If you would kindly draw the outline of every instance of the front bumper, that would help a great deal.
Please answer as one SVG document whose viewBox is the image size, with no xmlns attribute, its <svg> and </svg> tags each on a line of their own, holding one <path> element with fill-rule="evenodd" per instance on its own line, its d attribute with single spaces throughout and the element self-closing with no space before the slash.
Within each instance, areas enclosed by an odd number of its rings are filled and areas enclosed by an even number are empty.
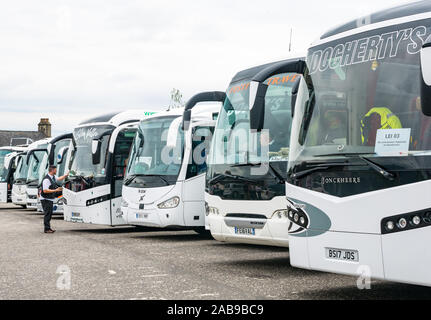
<svg viewBox="0 0 431 320">
<path fill-rule="evenodd" d="M 428 248 L 428 244 L 431 237 L 429 228 L 418 229 L 383 235 L 377 234 L 337 232 L 327 232 L 318 236 L 307 237 L 290 235 L 290 261 L 292 266 L 307 269 L 357 276 L 363 276 L 365 271 L 368 278 L 420 285 L 431 286 L 431 275 L 429 268 L 431 261 L 431 253 Z M 352 250 L 358 251 L 359 261 L 355 262 L 334 260 L 326 257 L 326 248 Z"/>
<path fill-rule="evenodd" d="M 8 184 L 4 182 L 1 182 L 0 185 L 0 203 L 7 203 L 8 201 Z"/>
<path fill-rule="evenodd" d="M 207 220 L 212 236 L 218 241 L 242 243 L 275 246 L 288 247 L 289 245 L 288 235 L 287 231 L 289 226 L 289 222 L 287 218 L 282 218 L 274 217 L 270 219 L 267 219 L 263 228 L 255 228 L 255 235 L 240 235 L 235 233 L 235 227 L 227 224 L 224 216 L 210 214 L 212 215 L 207 216 Z"/>
<path fill-rule="evenodd" d="M 58 203 L 58 202 L 57 198 L 54 202 L 53 207 L 53 214 L 58 215 L 59 215 L 63 214 L 64 210 L 63 204 L 62 202 Z M 43 212 L 43 208 L 39 198 L 37 205 L 37 211 L 39 212 Z"/>
<path fill-rule="evenodd" d="M 217 196 L 206 193 L 205 197 L 208 207 L 216 209 L 217 213 L 211 212 L 206 218 L 206 223 L 215 239 L 220 241 L 253 244 L 285 247 L 289 247 L 288 232 L 290 223 L 287 217 L 283 213 L 280 217 L 276 212 L 287 208 L 287 199 L 283 196 L 276 197 L 271 200 L 251 201 L 246 201 L 224 200 Z M 235 227 L 255 228 L 255 234 L 251 235 L 237 234 Z M 238 217 L 232 219 L 232 215 Z"/>
<path fill-rule="evenodd" d="M 30 196 L 27 196 L 26 203 L 26 205 L 28 209 L 32 209 L 36 210 L 37 208 L 37 203 L 38 205 L 37 197 L 36 199 L 30 198 L 28 197 Z"/>
<path fill-rule="evenodd" d="M 25 193 L 20 193 L 20 194 L 13 192 L 12 193 L 12 203 L 16 205 L 26 206 L 27 204 L 27 197 Z"/>
<path fill-rule="evenodd" d="M 184 226 L 183 210 L 183 206 L 181 202 L 178 207 L 170 209 L 160 209 L 153 205 L 149 206 L 143 210 L 135 209 L 128 207 L 122 207 L 122 211 L 126 219 L 127 223 L 131 225 L 153 227 L 161 228 L 172 227 L 180 227 Z"/>
<path fill-rule="evenodd" d="M 350 275 L 360 275 L 365 269 L 371 278 L 384 279 L 385 277 L 383 265 L 382 254 L 381 236 L 376 234 L 368 234 L 337 232 L 329 232 L 316 236 L 308 236 L 310 231 L 307 231 L 297 236 L 293 234 L 290 235 L 290 261 L 292 266 L 307 269 Z M 331 259 L 327 257 L 326 249 L 337 249 L 353 251 L 357 251 L 359 258 L 358 262 Z"/>
<path fill-rule="evenodd" d="M 32 209 L 36 210 L 37 209 L 38 199 L 38 188 L 33 186 L 27 186 L 26 191 L 26 204 L 28 209 Z"/>
<path fill-rule="evenodd" d="M 428 269 L 431 264 L 431 252 L 428 245 L 431 240 L 431 225 L 426 223 L 413 229 L 397 230 L 391 233 L 385 233 L 383 223 L 386 219 L 390 218 L 397 222 L 394 217 L 403 216 L 410 220 L 420 212 L 428 212 L 431 207 L 431 200 L 429 196 L 431 181 L 425 181 L 376 191 L 343 198 L 339 198 L 288 184 L 286 190 L 290 202 L 308 216 L 309 223 L 306 230 L 294 223 L 289 231 L 290 245 L 290 261 L 292 266 L 309 269 L 357 276 L 361 271 L 368 270 L 368 276 L 372 278 L 405 283 L 431 286 L 431 274 Z M 358 251 L 359 262 L 329 259 L 326 253 L 327 248 L 341 250 Z"/>
</svg>

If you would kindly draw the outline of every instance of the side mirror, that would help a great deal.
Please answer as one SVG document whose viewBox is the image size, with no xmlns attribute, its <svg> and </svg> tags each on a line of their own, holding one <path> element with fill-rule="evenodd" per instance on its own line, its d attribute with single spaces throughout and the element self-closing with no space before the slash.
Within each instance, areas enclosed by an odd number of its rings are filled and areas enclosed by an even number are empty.
<svg viewBox="0 0 431 320">
<path fill-rule="evenodd" d="M 293 119 L 295 112 L 295 108 L 298 94 L 299 88 L 301 82 L 300 77 L 299 79 L 294 85 L 292 88 L 291 97 L 291 113 Z"/>
<path fill-rule="evenodd" d="M 169 128 L 167 136 L 167 147 L 171 148 L 175 148 L 176 147 L 178 134 L 179 128 L 182 122 L 182 118 L 180 117 L 178 117 L 172 122 Z"/>
<path fill-rule="evenodd" d="M 19 157 L 16 157 L 14 161 L 15 163 L 15 167 L 18 167 L 19 164 L 22 159 L 22 156 L 17 156 Z"/>
<path fill-rule="evenodd" d="M 13 159 L 13 158 L 12 154 L 8 154 L 8 156 L 7 154 L 4 160 L 4 167 L 6 170 L 9 169 L 11 162 Z"/>
<path fill-rule="evenodd" d="M 63 163 L 64 160 L 66 156 L 69 149 L 69 147 L 62 147 L 59 151 L 57 155 L 57 164 L 59 164 Z"/>
<path fill-rule="evenodd" d="M 39 151 L 43 151 L 45 152 L 48 150 L 44 149 L 34 149 L 30 151 L 29 151 L 26 158 L 26 165 L 29 165 L 30 162 L 30 158 L 32 157 L 36 160 L 37 164 L 39 161 L 40 160 L 36 157 L 35 152 Z"/>
<path fill-rule="evenodd" d="M 223 103 L 226 99 L 226 93 L 224 92 L 216 91 L 213 91 L 209 92 L 202 92 L 195 95 L 187 101 L 183 115 L 183 126 L 182 124 L 183 131 L 187 131 L 190 127 L 191 115 L 191 111 L 198 103 L 203 102 L 221 102 Z"/>
<path fill-rule="evenodd" d="M 54 154 L 55 148 L 50 142 L 50 145 L 49 143 L 47 147 L 48 157 L 48 163 L 50 164 L 54 164 L 55 160 L 55 156 Z"/>
<path fill-rule="evenodd" d="M 48 155 L 50 155 L 53 150 L 54 147 L 52 143 L 48 143 L 46 150 L 47 150 Z"/>
<path fill-rule="evenodd" d="M 431 116 L 431 42 L 428 42 L 423 45 L 420 55 L 421 77 L 421 102 L 422 110 L 423 114 L 427 116 Z"/>
<path fill-rule="evenodd" d="M 97 165 L 100 164 L 101 158 L 101 146 L 102 142 L 100 140 L 96 139 L 95 139 L 93 140 L 92 141 L 92 161 L 93 165 Z"/>
<path fill-rule="evenodd" d="M 261 82 L 252 81 L 250 84 L 250 96 L 249 100 L 250 112 L 250 130 L 262 131 L 264 125 L 265 111 L 265 96 L 269 86 Z"/>
<path fill-rule="evenodd" d="M 185 131 L 189 130 L 190 126 L 191 118 L 191 109 L 189 110 L 185 110 L 183 116 L 183 131 Z"/>
</svg>

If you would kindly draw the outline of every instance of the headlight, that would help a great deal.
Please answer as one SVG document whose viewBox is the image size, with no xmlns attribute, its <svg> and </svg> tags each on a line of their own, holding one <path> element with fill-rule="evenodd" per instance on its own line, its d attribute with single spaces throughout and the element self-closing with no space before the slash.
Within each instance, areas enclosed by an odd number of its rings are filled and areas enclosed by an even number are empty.
<svg viewBox="0 0 431 320">
<path fill-rule="evenodd" d="M 207 208 L 208 214 L 209 215 L 218 215 L 219 213 L 219 212 L 218 208 L 208 206 Z"/>
<path fill-rule="evenodd" d="M 413 224 L 417 226 L 420 225 L 421 221 L 421 218 L 418 216 L 414 216 L 412 220 Z"/>
<path fill-rule="evenodd" d="M 394 230 L 395 226 L 395 223 L 392 221 L 388 221 L 386 224 L 386 228 L 389 232 L 390 231 Z"/>
<path fill-rule="evenodd" d="M 213 215 L 217 215 L 219 214 L 219 210 L 218 209 L 214 207 L 210 207 L 208 203 L 208 202 L 205 201 L 205 208 L 206 216 Z"/>
<path fill-rule="evenodd" d="M 128 202 L 123 199 L 122 199 L 121 203 L 121 207 L 128 207 Z"/>
<path fill-rule="evenodd" d="M 406 219 L 405 218 L 401 218 L 398 222 L 398 224 L 399 228 L 403 229 L 407 227 L 408 224 Z"/>
<path fill-rule="evenodd" d="M 431 213 L 430 209 L 426 209 L 420 211 L 389 217 L 382 219 L 381 224 L 381 232 L 383 235 L 411 230 L 414 230 L 420 228 L 429 227 L 431 223 Z"/>
<path fill-rule="evenodd" d="M 288 216 L 290 220 L 294 220 L 293 219 L 295 212 L 293 210 L 289 210 L 288 212 Z"/>
<path fill-rule="evenodd" d="M 205 200 L 205 212 L 207 217 L 210 213 L 209 210 L 209 208 L 208 202 L 206 202 Z"/>
<path fill-rule="evenodd" d="M 300 221 L 300 225 L 305 225 L 306 220 L 305 219 L 303 216 L 299 218 L 301 219 L 298 221 Z"/>
<path fill-rule="evenodd" d="M 287 209 L 287 216 L 290 221 L 298 225 L 303 228 L 308 228 L 309 223 L 309 219 L 305 212 L 301 209 L 290 207 L 292 208 Z"/>
<path fill-rule="evenodd" d="M 158 203 L 158 208 L 161 209 L 168 209 L 175 208 L 179 205 L 180 201 L 180 198 L 178 197 L 174 197 L 170 199 L 163 202 L 159 204 Z"/>
<path fill-rule="evenodd" d="M 288 210 L 286 209 L 281 209 L 283 210 L 278 210 L 273 213 L 273 217 L 278 216 L 278 218 L 288 217 Z"/>
</svg>

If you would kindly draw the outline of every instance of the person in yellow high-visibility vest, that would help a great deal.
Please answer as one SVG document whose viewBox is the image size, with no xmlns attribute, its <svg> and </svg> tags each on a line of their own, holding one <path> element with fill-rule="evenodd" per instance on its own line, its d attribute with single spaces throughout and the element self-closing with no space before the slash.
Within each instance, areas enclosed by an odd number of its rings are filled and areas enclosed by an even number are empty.
<svg viewBox="0 0 431 320">
<path fill-rule="evenodd" d="M 390 109 L 383 107 L 374 107 L 367 113 L 361 121 L 361 129 L 362 143 L 363 145 L 374 146 L 375 144 L 377 130 L 382 129 L 395 129 L 402 128 L 402 124 L 400 120 Z"/>
</svg>

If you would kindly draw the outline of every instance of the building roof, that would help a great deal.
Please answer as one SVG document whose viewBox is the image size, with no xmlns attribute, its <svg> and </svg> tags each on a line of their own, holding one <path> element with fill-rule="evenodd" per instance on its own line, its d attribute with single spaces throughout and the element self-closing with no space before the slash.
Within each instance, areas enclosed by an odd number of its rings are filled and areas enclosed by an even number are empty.
<svg viewBox="0 0 431 320">
<path fill-rule="evenodd" d="M 13 138 L 28 138 L 32 140 L 34 142 L 38 140 L 46 138 L 46 136 L 44 133 L 36 131 L 18 131 L 0 130 L 0 147 L 3 146 L 10 146 L 12 137 Z"/>
</svg>

